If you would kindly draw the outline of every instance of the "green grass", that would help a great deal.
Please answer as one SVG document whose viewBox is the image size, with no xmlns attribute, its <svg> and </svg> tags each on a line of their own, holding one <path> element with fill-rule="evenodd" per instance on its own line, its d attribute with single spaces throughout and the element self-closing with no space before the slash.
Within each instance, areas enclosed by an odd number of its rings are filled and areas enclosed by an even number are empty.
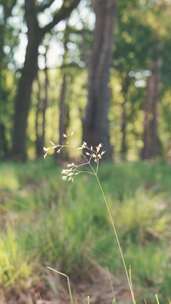
<svg viewBox="0 0 171 304">
<path fill-rule="evenodd" d="M 1 219 L 0 242 L 0 285 L 11 286 L 18 284 L 25 284 L 29 278 L 34 278 L 40 275 L 46 266 L 54 266 L 59 265 L 63 272 L 70 274 L 84 275 L 89 266 L 89 260 L 94 260 L 122 278 L 124 275 L 121 262 L 117 248 L 113 243 L 113 236 L 107 216 L 105 206 L 94 178 L 90 176 L 80 176 L 71 184 L 63 182 L 60 174 L 60 170 L 52 160 L 30 162 L 26 164 L 6 163 L 0 163 L 0 215 Z M 154 293 L 158 292 L 162 303 L 171 297 L 170 289 L 171 283 L 170 247 L 171 232 L 170 228 L 171 220 L 171 169 L 169 165 L 162 163 L 141 163 L 106 164 L 101 166 L 99 174 L 107 197 L 112 202 L 113 214 L 116 223 L 127 264 L 131 266 L 134 285 L 143 289 L 142 297 L 152 298 Z"/>
</svg>

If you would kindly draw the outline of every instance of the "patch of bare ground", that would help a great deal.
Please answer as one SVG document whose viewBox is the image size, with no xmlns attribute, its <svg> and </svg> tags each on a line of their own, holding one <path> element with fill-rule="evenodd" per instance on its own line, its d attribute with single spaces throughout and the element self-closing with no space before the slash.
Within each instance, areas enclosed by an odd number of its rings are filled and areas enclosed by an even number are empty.
<svg viewBox="0 0 171 304">
<path fill-rule="evenodd" d="M 132 303 L 130 291 L 125 280 L 117 278 L 106 269 L 102 267 L 95 262 L 91 260 L 91 267 L 86 277 L 80 280 L 76 283 L 74 281 L 74 292 L 76 295 L 77 303 L 87 303 L 87 298 L 90 297 L 90 303 L 95 304 L 111 304 L 114 299 L 116 303 L 123 304 L 121 303 L 127 304 Z"/>
<path fill-rule="evenodd" d="M 88 304 L 88 295 L 91 304 L 112 304 L 112 302 L 115 298 L 117 304 L 128 304 L 132 303 L 131 299 L 131 295 L 127 285 L 126 281 L 116 278 L 107 270 L 98 265 L 94 262 L 92 262 L 91 266 L 84 278 L 75 277 L 71 283 L 72 292 L 74 301 L 74 304 Z M 71 304 L 68 291 L 66 281 L 56 274 L 48 271 L 44 279 L 36 283 L 32 284 L 32 286 L 28 288 L 11 288 L 4 291 L 1 288 L 0 295 L 0 304 Z"/>
</svg>

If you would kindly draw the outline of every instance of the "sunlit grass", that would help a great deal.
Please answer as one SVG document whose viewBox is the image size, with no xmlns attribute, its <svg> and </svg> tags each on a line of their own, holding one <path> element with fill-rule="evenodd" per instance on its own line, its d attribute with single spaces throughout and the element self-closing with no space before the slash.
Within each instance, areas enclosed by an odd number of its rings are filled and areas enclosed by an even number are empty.
<svg viewBox="0 0 171 304">
<path fill-rule="evenodd" d="M 24 249 L 22 245 L 21 246 L 20 241 L 15 233 L 16 232 L 12 228 L 7 229 L 6 233 L 1 233 L 0 236 L 0 282 L 6 286 L 13 285 L 17 282 L 18 283 L 22 282 L 23 280 L 27 280 L 30 276 L 32 272 L 32 267 L 27 253 Z"/>
<path fill-rule="evenodd" d="M 0 214 L 3 224 L 1 228 L 0 239 L 0 284 L 13 285 L 20 281 L 25 281 L 30 277 L 35 277 L 35 267 L 61 265 L 63 271 L 68 274 L 79 273 L 81 268 L 83 276 L 89 265 L 89 260 L 93 260 L 122 277 L 123 272 L 117 250 L 112 241 L 112 233 L 106 213 L 105 207 L 99 194 L 97 186 L 93 177 L 81 176 L 72 184 L 65 184 L 61 179 L 60 170 L 52 160 L 45 161 L 31 162 L 27 164 L 6 164 L 0 165 L 0 188 L 3 193 L 3 210 Z M 152 289 L 159 294 L 159 298 L 169 299 L 170 289 L 170 255 L 168 243 L 171 235 L 170 228 L 171 218 L 170 214 L 171 172 L 169 167 L 165 164 L 129 163 L 113 165 L 109 164 L 102 165 L 99 173 L 108 198 L 112 205 L 112 211 L 115 217 L 127 263 L 131 267 L 135 283 L 146 291 L 147 299 Z"/>
</svg>

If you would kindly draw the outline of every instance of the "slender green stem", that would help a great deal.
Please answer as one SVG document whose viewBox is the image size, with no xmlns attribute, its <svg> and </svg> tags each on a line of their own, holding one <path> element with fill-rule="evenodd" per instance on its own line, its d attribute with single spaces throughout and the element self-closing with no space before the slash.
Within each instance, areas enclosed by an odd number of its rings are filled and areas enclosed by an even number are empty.
<svg viewBox="0 0 171 304">
<path fill-rule="evenodd" d="M 156 293 L 155 297 L 157 304 L 160 304 L 159 299 L 157 294 Z"/>
<path fill-rule="evenodd" d="M 115 239 L 114 241 L 116 241 L 121 258 L 124 269 L 128 283 L 131 294 L 132 299 L 133 303 L 134 304 L 136 304 L 136 302 L 132 286 L 132 283 L 129 277 L 129 275 L 126 264 L 123 252 L 119 238 L 115 223 L 112 214 L 112 208 L 110 203 L 108 202 L 102 186 L 99 178 L 98 175 L 97 171 L 95 170 L 91 164 L 90 163 L 90 167 L 93 172 L 100 190 L 102 194 L 106 207 L 107 211 L 112 227 L 114 233 Z"/>
</svg>

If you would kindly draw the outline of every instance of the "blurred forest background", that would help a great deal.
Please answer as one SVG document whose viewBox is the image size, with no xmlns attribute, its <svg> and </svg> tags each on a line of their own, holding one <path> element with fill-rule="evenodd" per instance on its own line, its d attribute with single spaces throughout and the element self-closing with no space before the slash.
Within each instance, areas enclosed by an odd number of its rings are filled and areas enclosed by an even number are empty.
<svg viewBox="0 0 171 304">
<path fill-rule="evenodd" d="M 170 103 L 171 71 L 170 67 L 171 57 L 170 21 L 171 7 L 170 1 L 161 0 L 151 1 L 139 0 L 123 1 L 92 1 L 86 0 L 64 1 L 24 1 L 1 1 L 0 12 L 0 54 L 0 155 L 1 159 L 8 158 L 22 160 L 28 157 L 32 159 L 41 156 L 43 147 L 51 140 L 57 143 L 63 141 L 62 134 L 67 133 L 72 129 L 75 133 L 74 141 L 80 143 L 82 139 L 93 145 L 102 142 L 107 152 L 106 157 L 125 160 L 149 159 L 160 157 L 168 159 L 170 151 L 170 124 L 171 110 Z"/>
<path fill-rule="evenodd" d="M 58 164 L 53 156 L 43 160 L 43 148 L 48 146 L 51 141 L 60 145 L 66 144 L 66 135 L 70 136 L 71 146 L 79 146 L 85 141 L 91 146 L 96 146 L 101 142 L 106 153 L 98 174 L 107 197 L 110 201 L 127 264 L 131 269 L 137 303 L 156 303 L 155 294 L 159 295 L 160 304 L 171 303 L 171 254 L 170 250 L 171 238 L 171 172 L 170 168 L 171 152 L 171 0 L 0 0 L 0 304 L 61 304 L 70 303 L 65 282 L 55 274 L 47 270 L 47 266 L 51 266 L 70 275 L 75 303 L 87 303 L 87 296 L 90 296 L 90 303 L 106 304 L 113 303 L 127 304 L 132 302 L 117 247 L 113 245 L 113 237 L 104 205 L 95 181 L 93 177 L 81 175 L 74 183 L 67 184 L 62 181 L 60 174 L 60 166 L 70 160 L 78 162 L 81 157 L 80 150 L 68 147 L 65 152 L 57 155 Z"/>
</svg>

